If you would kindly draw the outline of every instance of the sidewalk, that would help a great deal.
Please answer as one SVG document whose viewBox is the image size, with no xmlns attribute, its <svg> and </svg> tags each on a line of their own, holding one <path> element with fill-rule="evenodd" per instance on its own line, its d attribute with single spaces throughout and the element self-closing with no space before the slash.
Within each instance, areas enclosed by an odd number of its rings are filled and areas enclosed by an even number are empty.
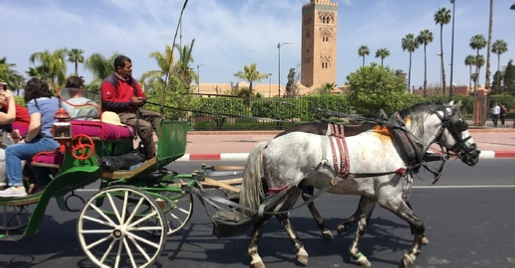
<svg viewBox="0 0 515 268">
<path fill-rule="evenodd" d="M 186 154 L 178 161 L 197 160 L 239 160 L 246 159 L 248 154 L 255 145 L 260 142 L 270 140 L 282 131 L 256 131 L 252 132 L 246 131 L 214 132 L 198 132 L 192 131 L 188 132 Z M 497 128 L 495 129 L 471 129 L 470 131 L 481 152 L 480 158 L 515 157 L 515 128 Z"/>
</svg>

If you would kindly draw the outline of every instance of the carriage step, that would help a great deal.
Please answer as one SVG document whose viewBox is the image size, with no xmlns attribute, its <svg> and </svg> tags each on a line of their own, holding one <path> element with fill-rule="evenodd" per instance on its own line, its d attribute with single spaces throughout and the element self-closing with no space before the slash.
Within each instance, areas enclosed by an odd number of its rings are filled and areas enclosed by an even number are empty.
<svg viewBox="0 0 515 268">
<path fill-rule="evenodd" d="M 34 204 L 38 202 L 40 198 L 43 193 L 43 191 L 42 191 L 35 194 L 31 194 L 23 197 L 0 197 L 0 205 L 3 206 L 24 206 Z"/>
<path fill-rule="evenodd" d="M 103 172 L 102 174 L 102 178 L 109 179 L 129 179 L 138 174 L 144 170 L 152 166 L 157 163 L 157 158 L 155 157 L 145 162 L 140 166 L 132 170 L 119 170 L 112 172 Z"/>
</svg>

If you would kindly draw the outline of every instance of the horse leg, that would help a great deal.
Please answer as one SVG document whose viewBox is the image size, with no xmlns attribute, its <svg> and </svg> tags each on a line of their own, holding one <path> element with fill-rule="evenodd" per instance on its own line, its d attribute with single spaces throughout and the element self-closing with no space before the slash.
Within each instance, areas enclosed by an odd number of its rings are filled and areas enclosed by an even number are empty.
<svg viewBox="0 0 515 268">
<path fill-rule="evenodd" d="M 362 204 L 364 198 L 362 197 L 361 197 L 359 202 L 358 207 L 353 215 L 342 223 L 337 226 L 337 231 L 338 235 L 340 235 L 345 232 L 349 230 L 358 220 L 362 212 L 361 207 L 365 204 Z"/>
<path fill-rule="evenodd" d="M 273 215 L 265 214 L 262 219 L 261 219 L 254 224 L 253 229 L 251 236 L 250 242 L 248 248 L 248 253 L 249 255 L 252 259 L 251 264 L 250 262 L 251 267 L 258 268 L 264 268 L 265 266 L 258 252 L 258 247 L 259 241 L 262 235 L 262 232 L 267 223 L 272 216 Z"/>
<path fill-rule="evenodd" d="M 425 229 L 422 221 L 417 218 L 413 212 L 408 206 L 402 199 L 390 200 L 385 200 L 386 202 L 379 201 L 379 204 L 384 208 L 390 211 L 405 221 L 412 226 L 415 232 L 413 244 L 412 245 L 408 252 L 405 253 L 401 260 L 401 267 L 410 267 L 414 262 L 421 251 L 422 240 L 424 233 Z"/>
<path fill-rule="evenodd" d="M 427 237 L 423 234 L 421 243 L 423 244 L 421 245 L 428 245 L 429 243 L 429 241 Z M 410 226 L 411 234 L 414 235 L 415 233 L 415 228 L 414 226 L 410 224 Z M 409 201 L 410 200 L 405 200 L 406 205 L 413 211 L 413 209 Z"/>
<path fill-rule="evenodd" d="M 314 202 L 311 202 L 307 204 L 308 208 L 321 232 L 323 237 L 330 238 L 334 237 L 333 236 L 330 230 L 325 224 L 323 219 L 314 204 Z M 301 195 L 304 201 L 305 201 L 312 197 L 314 192 L 314 187 L 312 186 L 306 186 L 302 188 L 302 195 Z"/>
<path fill-rule="evenodd" d="M 376 201 L 362 196 L 359 205 L 358 209 L 355 214 L 359 211 L 361 212 L 359 216 L 358 225 L 355 236 L 349 250 L 352 259 L 357 263 L 362 266 L 370 268 L 371 264 L 366 257 L 366 256 L 361 253 L 359 249 L 359 245 L 362 237 L 366 232 L 368 223 L 376 204 Z"/>
<path fill-rule="evenodd" d="M 306 265 L 308 264 L 308 254 L 305 249 L 303 244 L 290 222 L 289 217 L 289 213 L 285 213 L 283 214 L 277 214 L 276 217 L 278 219 L 288 235 L 295 249 L 296 253 L 297 259 L 301 264 Z"/>
</svg>

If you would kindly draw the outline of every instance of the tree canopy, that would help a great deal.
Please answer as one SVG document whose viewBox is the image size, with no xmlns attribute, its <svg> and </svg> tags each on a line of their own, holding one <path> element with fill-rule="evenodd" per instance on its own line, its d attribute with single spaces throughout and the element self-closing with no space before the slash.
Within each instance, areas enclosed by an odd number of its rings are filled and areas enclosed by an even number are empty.
<svg viewBox="0 0 515 268">
<path fill-rule="evenodd" d="M 362 67 L 355 72 L 348 75 L 347 79 L 349 87 L 347 93 L 349 96 L 349 102 L 356 108 L 358 113 L 366 113 L 375 114 L 382 108 L 385 112 L 390 113 L 404 107 L 400 97 L 406 93 L 406 86 L 404 81 L 404 77 L 401 76 L 393 69 L 372 63 L 371 65 Z"/>
</svg>

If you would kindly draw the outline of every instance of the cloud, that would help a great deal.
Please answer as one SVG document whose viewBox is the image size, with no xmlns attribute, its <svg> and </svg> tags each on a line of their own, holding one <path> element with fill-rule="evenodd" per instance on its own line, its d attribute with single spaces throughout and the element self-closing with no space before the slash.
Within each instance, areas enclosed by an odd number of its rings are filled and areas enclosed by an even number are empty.
<svg viewBox="0 0 515 268">
<path fill-rule="evenodd" d="M 0 57 L 7 57 L 7 62 L 16 64 L 19 71 L 24 74 L 31 65 L 28 60 L 30 54 L 47 49 L 51 51 L 62 47 L 83 49 L 85 58 L 94 53 L 100 53 L 107 57 L 118 51 L 132 58 L 134 65 L 134 73 L 137 78 L 145 71 L 158 69 L 156 62 L 147 56 L 154 51 L 164 51 L 166 45 L 172 43 L 183 2 L 182 0 L 156 0 L 143 2 L 134 0 L 102 0 L 81 1 L 50 0 L 46 1 L 0 1 L 0 16 L 7 22 L 0 25 L 3 40 L 9 40 L 0 44 Z M 301 29 L 302 7 L 309 0 L 291 0 L 271 1 L 255 0 L 237 1 L 203 0 L 188 2 L 182 21 L 182 36 L 178 33 L 176 43 L 189 44 L 195 38 L 192 68 L 201 63 L 207 63 L 202 69 L 202 81 L 214 83 L 228 83 L 236 80 L 233 74 L 255 61 L 259 71 L 266 73 L 271 72 L 273 79 L 277 79 L 278 57 L 277 43 L 292 40 L 290 45 L 281 47 L 281 81 L 286 81 L 287 70 L 298 66 L 301 56 Z M 433 20 L 434 12 L 441 7 L 453 8 L 448 0 L 422 1 L 398 0 L 357 1 L 345 0 L 332 0 L 339 3 L 337 67 L 337 84 L 343 84 L 347 75 L 361 66 L 363 60 L 356 54 L 360 45 L 368 45 L 372 53 L 365 62 L 380 61 L 373 56 L 378 48 L 388 48 L 391 54 L 384 62 L 393 68 L 408 71 L 409 54 L 401 49 L 401 40 L 408 32 L 418 35 L 421 30 L 428 29 L 433 32 L 434 42 L 427 46 L 428 82 L 438 83 L 440 79 L 439 44 L 439 27 Z M 467 44 L 473 35 L 480 33 L 488 37 L 488 1 L 473 3 L 463 1 L 456 4 L 454 79 L 462 84 L 468 83 L 468 68 L 462 63 L 466 55 L 475 53 Z M 501 57 L 501 65 L 505 65 L 515 44 L 515 39 L 505 28 L 513 23 L 514 12 L 500 5 L 495 5 L 493 39 L 503 39 L 508 42 L 509 52 Z M 419 48 L 413 55 L 412 80 L 415 85 L 423 84 L 423 49 Z M 444 26 L 444 55 L 448 77 L 451 49 L 451 24 Z M 92 75 L 80 68 L 87 80 Z M 496 65 L 496 57 L 492 57 L 491 65 Z M 71 63 L 67 73 L 73 72 Z"/>
</svg>

